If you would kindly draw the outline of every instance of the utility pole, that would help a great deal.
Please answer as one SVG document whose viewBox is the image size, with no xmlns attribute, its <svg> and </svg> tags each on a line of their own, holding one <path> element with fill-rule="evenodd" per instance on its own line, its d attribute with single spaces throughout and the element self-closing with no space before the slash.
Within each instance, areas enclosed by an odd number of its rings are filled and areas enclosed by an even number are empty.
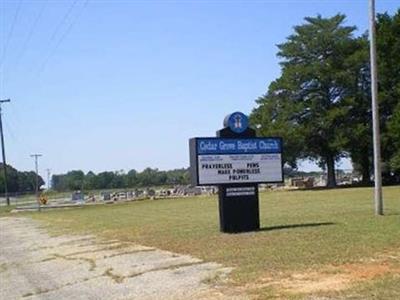
<svg viewBox="0 0 400 300">
<path fill-rule="evenodd" d="M 369 0 L 369 14 L 370 22 L 369 21 L 370 48 L 371 79 L 372 110 L 373 132 L 374 163 L 374 179 L 375 187 L 374 191 L 375 211 L 375 215 L 383 215 L 382 185 L 381 171 L 380 134 L 379 116 L 378 93 L 377 65 L 376 52 L 376 48 L 375 9 L 375 0 Z"/>
<path fill-rule="evenodd" d="M 41 207 L 40 207 L 39 190 L 39 183 L 38 166 L 38 158 L 42 156 L 41 154 L 33 154 L 29 156 L 36 158 L 35 159 L 35 163 L 36 181 L 36 189 L 35 187 L 36 196 L 38 205 L 38 209 L 40 212 Z"/>
<path fill-rule="evenodd" d="M 50 175 L 51 169 L 47 168 L 46 170 L 47 174 L 47 189 L 49 190 L 51 187 L 50 179 Z"/>
<path fill-rule="evenodd" d="M 0 130 L 2 149 L 3 166 L 4 178 L 4 182 L 5 196 L 7 204 L 8 207 L 10 205 L 10 201 L 8 193 L 7 166 L 6 161 L 5 150 L 4 139 L 2 121 L 2 115 L 1 104 L 3 103 L 10 102 L 10 99 L 3 99 L 5 100 L 0 100 Z"/>
</svg>

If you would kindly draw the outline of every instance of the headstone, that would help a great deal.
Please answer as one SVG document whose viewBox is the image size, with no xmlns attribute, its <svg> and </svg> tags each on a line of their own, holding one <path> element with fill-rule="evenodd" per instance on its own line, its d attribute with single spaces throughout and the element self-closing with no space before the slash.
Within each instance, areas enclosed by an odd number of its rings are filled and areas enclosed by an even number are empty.
<svg viewBox="0 0 400 300">
<path fill-rule="evenodd" d="M 110 192 L 102 192 L 102 196 L 104 201 L 108 201 L 111 200 L 111 196 Z"/>
<path fill-rule="evenodd" d="M 76 201 L 79 202 L 84 201 L 84 194 L 80 191 L 76 191 L 74 192 L 73 192 L 71 197 L 72 201 Z"/>
</svg>

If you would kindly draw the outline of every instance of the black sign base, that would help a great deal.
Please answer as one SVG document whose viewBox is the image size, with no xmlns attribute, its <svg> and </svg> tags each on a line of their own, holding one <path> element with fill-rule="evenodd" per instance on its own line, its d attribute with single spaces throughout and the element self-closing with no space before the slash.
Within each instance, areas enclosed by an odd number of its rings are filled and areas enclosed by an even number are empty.
<svg viewBox="0 0 400 300">
<path fill-rule="evenodd" d="M 220 227 L 220 232 L 235 233 L 259 230 L 260 227 L 259 214 L 258 185 L 234 185 L 230 186 L 222 185 L 219 188 L 219 205 Z"/>
<path fill-rule="evenodd" d="M 238 233 L 242 232 L 255 231 L 260 229 L 259 212 L 258 184 L 233 184 L 231 185 L 219 185 L 219 207 L 220 227 L 220 231 L 227 233 Z M 224 138 L 244 138 L 255 137 L 255 131 L 249 128 L 241 134 L 233 132 L 228 128 L 223 129 L 218 131 L 216 136 Z"/>
</svg>

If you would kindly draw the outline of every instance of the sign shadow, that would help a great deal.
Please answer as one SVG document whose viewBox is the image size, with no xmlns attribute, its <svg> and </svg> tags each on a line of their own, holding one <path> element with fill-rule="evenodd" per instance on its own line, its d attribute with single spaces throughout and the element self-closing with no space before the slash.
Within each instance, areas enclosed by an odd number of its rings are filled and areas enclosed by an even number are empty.
<svg viewBox="0 0 400 300">
<path fill-rule="evenodd" d="M 312 223 L 292 224 L 282 225 L 270 226 L 262 227 L 257 231 L 266 231 L 281 230 L 285 229 L 302 228 L 313 227 L 326 226 L 335 225 L 338 223 L 328 222 L 322 222 L 318 223 Z"/>
</svg>

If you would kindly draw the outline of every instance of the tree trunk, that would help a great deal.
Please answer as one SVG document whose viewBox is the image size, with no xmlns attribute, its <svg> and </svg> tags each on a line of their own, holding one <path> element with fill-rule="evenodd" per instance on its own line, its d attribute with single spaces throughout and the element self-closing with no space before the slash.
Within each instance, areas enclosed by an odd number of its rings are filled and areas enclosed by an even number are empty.
<svg viewBox="0 0 400 300">
<path fill-rule="evenodd" d="M 327 169 L 327 182 L 326 186 L 329 187 L 336 187 L 336 183 L 335 166 L 335 162 L 334 157 L 329 155 L 326 159 Z"/>
<path fill-rule="evenodd" d="M 370 175 L 370 161 L 368 151 L 365 151 L 363 154 L 361 165 L 362 171 L 362 184 L 365 185 L 369 185 L 371 184 Z"/>
</svg>

